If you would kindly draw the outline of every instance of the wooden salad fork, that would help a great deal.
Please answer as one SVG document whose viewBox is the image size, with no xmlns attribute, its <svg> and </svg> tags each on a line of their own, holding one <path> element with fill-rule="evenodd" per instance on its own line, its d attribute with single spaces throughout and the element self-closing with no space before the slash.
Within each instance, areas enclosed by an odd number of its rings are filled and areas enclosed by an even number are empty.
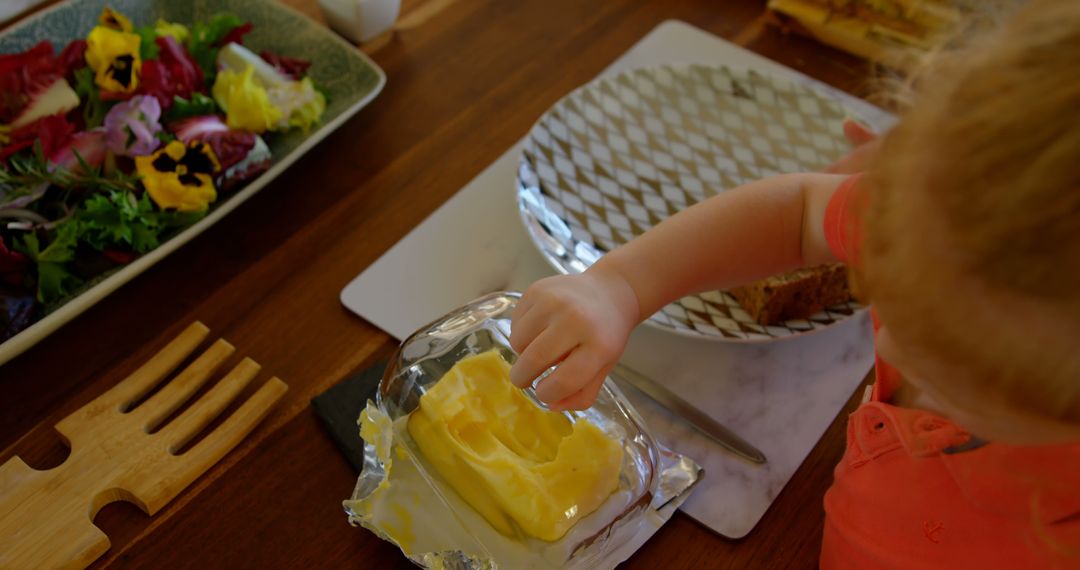
<svg viewBox="0 0 1080 570">
<path fill-rule="evenodd" d="M 235 349 L 226 341 L 217 340 L 156 393 L 138 403 L 194 352 L 210 332 L 204 324 L 195 322 L 127 378 L 55 425 L 71 449 L 68 459 L 58 467 L 45 471 L 33 470 L 17 456 L 0 466 L 0 568 L 84 568 L 109 549 L 109 538 L 92 522 L 100 508 L 119 499 L 130 502 L 152 516 L 249 434 L 287 390 L 287 385 L 274 376 L 201 440 L 181 453 L 177 453 L 225 410 L 256 375 L 261 366 L 246 357 L 175 419 L 164 423 L 208 381 Z"/>
</svg>

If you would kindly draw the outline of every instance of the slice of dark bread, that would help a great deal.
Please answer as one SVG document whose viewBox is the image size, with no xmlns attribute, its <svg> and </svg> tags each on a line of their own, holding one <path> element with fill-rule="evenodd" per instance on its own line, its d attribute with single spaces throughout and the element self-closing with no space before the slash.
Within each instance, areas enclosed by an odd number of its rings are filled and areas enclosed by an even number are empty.
<svg viewBox="0 0 1080 570">
<path fill-rule="evenodd" d="M 775 324 L 787 320 L 806 318 L 828 307 L 849 301 L 852 297 L 848 284 L 846 267 L 842 264 L 833 264 L 797 270 L 757 281 L 728 291 L 742 306 L 754 320 L 763 325 Z"/>
</svg>

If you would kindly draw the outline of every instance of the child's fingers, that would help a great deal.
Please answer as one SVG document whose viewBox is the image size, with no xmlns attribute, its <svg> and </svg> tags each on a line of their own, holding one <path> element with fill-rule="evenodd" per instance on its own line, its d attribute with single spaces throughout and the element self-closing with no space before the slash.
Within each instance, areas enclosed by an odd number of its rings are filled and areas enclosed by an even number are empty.
<svg viewBox="0 0 1080 570">
<path fill-rule="evenodd" d="M 878 135 L 864 125 L 850 118 L 846 118 L 843 124 L 843 131 L 845 136 L 852 145 L 856 146 L 860 146 L 876 139 Z"/>
<path fill-rule="evenodd" d="M 580 410 L 588 408 L 593 404 L 609 372 L 611 367 L 606 367 L 597 374 L 587 385 L 577 392 L 555 404 L 554 409 L 565 410 L 569 409 Z"/>
<path fill-rule="evenodd" d="M 548 327 L 534 339 L 528 345 L 519 355 L 510 372 L 510 380 L 516 386 L 524 388 L 529 385 L 546 370 L 560 361 L 576 346 L 576 341 L 570 336 L 554 330 Z"/>
<path fill-rule="evenodd" d="M 533 306 L 532 297 L 526 294 L 516 305 L 514 310 L 511 314 L 511 322 L 515 323 L 524 318 L 525 316 Z"/>
<path fill-rule="evenodd" d="M 541 309 L 531 310 L 527 309 L 523 314 L 512 316 L 511 329 L 511 334 L 509 340 L 511 347 L 520 354 L 524 352 L 527 348 L 535 339 L 548 325 L 548 317 L 547 312 Z"/>
<path fill-rule="evenodd" d="M 589 380 L 595 377 L 602 368 L 591 354 L 584 350 L 573 350 L 558 366 L 555 370 L 536 387 L 536 395 L 541 401 L 549 403 L 556 403 L 568 397 L 582 389 Z"/>
</svg>

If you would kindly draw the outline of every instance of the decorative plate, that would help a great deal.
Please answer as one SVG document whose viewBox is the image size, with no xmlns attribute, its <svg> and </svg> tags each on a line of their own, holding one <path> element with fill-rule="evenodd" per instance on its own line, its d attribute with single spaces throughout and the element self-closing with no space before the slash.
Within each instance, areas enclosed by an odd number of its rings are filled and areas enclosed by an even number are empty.
<svg viewBox="0 0 1080 570">
<path fill-rule="evenodd" d="M 726 189 L 775 174 L 819 170 L 847 152 L 848 146 L 842 132 L 842 120 L 851 114 L 832 99 L 803 84 L 757 71 L 695 65 L 645 68 L 598 79 L 565 96 L 536 123 L 525 142 L 518 173 L 518 200 L 523 220 L 535 244 L 554 267 L 564 273 L 581 273 L 608 251 L 636 237 L 674 213 Z M 715 291 L 687 297 L 669 305 L 646 321 L 653 325 L 693 336 L 737 340 L 763 340 L 786 337 L 819 329 L 853 314 L 859 305 L 848 303 L 830 308 L 804 320 L 791 320 L 772 327 L 757 324 L 727 292 Z"/>
<path fill-rule="evenodd" d="M 280 174 L 302 155 L 372 100 L 381 91 L 386 79 L 382 70 L 364 54 L 326 28 L 292 9 L 270 0 L 70 0 L 47 9 L 0 32 L 0 53 L 13 53 L 25 50 L 46 38 L 58 47 L 86 35 L 95 24 L 104 6 L 108 5 L 128 17 L 136 26 L 154 22 L 159 18 L 188 25 L 221 12 L 230 12 L 253 24 L 253 31 L 245 37 L 245 44 L 256 52 L 266 50 L 312 61 L 308 74 L 327 96 L 327 107 L 318 128 L 306 134 L 295 130 L 274 135 L 267 140 L 273 156 L 273 166 L 237 192 L 212 206 L 207 216 L 154 249 L 96 283 L 34 324 L 0 345 L 0 364 L 14 357 L 212 225 Z"/>
</svg>

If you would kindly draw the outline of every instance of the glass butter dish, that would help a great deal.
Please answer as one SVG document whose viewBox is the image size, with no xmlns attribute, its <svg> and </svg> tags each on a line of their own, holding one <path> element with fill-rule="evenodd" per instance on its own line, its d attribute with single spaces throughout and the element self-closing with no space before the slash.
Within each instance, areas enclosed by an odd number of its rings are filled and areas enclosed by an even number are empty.
<svg viewBox="0 0 1080 570">
<path fill-rule="evenodd" d="M 636 411 L 612 382 L 606 382 L 592 407 L 583 411 L 550 412 L 529 388 L 521 390 L 509 384 L 507 373 L 516 356 L 509 343 L 510 318 L 520 294 L 496 293 L 480 298 L 424 327 L 404 341 L 389 362 L 374 403 L 369 401 L 358 422 L 365 445 L 364 467 L 351 499 L 343 503 L 350 520 L 398 546 L 414 563 L 427 568 L 613 568 L 646 541 L 686 498 L 702 473 L 696 463 L 657 444 Z"/>
</svg>

